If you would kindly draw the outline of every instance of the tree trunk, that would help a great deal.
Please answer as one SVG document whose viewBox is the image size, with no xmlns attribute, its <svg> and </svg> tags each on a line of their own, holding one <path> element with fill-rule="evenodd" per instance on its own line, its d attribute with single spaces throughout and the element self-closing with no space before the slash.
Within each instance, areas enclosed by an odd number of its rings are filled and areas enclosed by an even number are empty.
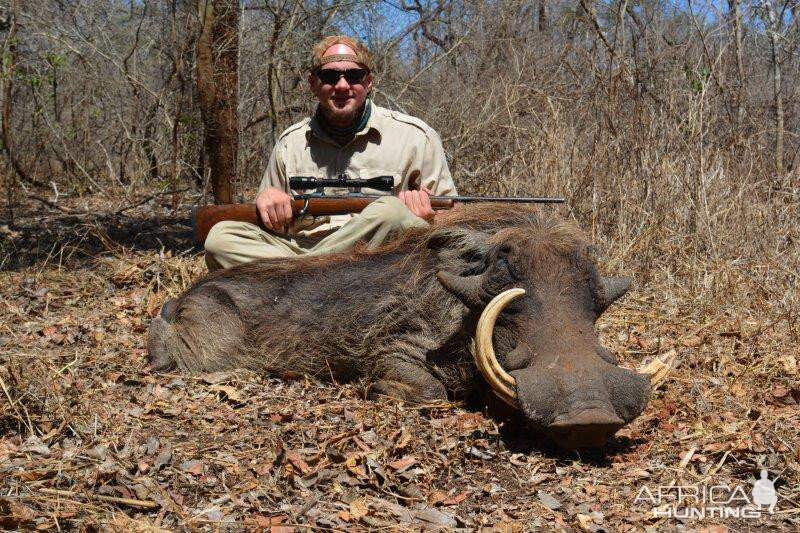
<svg viewBox="0 0 800 533">
<path fill-rule="evenodd" d="M 43 185 L 31 178 L 22 167 L 13 148 L 13 143 L 11 129 L 11 114 L 13 106 L 12 101 L 13 83 L 16 65 L 17 53 L 17 32 L 18 28 L 17 19 L 18 8 L 17 0 L 12 0 L 10 4 L 10 29 L 4 44 L 3 96 L 2 111 L 2 141 L 3 149 L 12 166 L 14 173 L 7 177 L 6 187 L 13 188 L 15 182 L 13 178 L 17 176 L 23 181 L 38 186 Z"/>
<path fill-rule="evenodd" d="M 614 45 L 610 62 L 610 72 L 613 77 L 613 69 L 615 57 L 617 60 L 617 65 L 620 70 L 620 75 L 624 75 L 626 56 L 626 45 L 625 16 L 628 0 L 618 0 L 615 5 L 616 17 L 614 35 Z M 616 86 L 616 76 L 614 83 Z"/>
<path fill-rule="evenodd" d="M 539 0 L 538 9 L 538 23 L 537 27 L 539 32 L 547 32 L 547 19 L 546 4 L 547 0 Z"/>
<path fill-rule="evenodd" d="M 744 117 L 744 89 L 745 83 L 744 70 L 742 56 L 742 44 L 741 7 L 740 0 L 728 0 L 729 6 L 729 13 L 733 30 L 733 51 L 735 56 L 737 80 L 736 83 L 736 110 L 735 121 L 736 133 L 735 137 L 738 139 L 741 135 L 741 131 Z"/>
<path fill-rule="evenodd" d="M 145 126 L 143 130 L 143 140 L 142 147 L 149 164 L 148 172 L 153 183 L 154 183 L 161 177 L 161 170 L 156 151 L 155 130 L 156 126 L 155 121 L 159 108 L 159 104 L 155 103 L 145 116 Z"/>
<path fill-rule="evenodd" d="M 779 56 L 779 40 L 778 35 L 780 27 L 780 22 L 777 18 L 774 7 L 771 0 L 764 0 L 762 6 L 766 14 L 767 21 L 769 26 L 768 31 L 770 39 L 772 75 L 773 81 L 773 99 L 775 130 L 775 151 L 774 155 L 775 159 L 776 184 L 781 180 L 783 173 L 784 147 L 784 113 L 781 86 L 781 66 Z"/>
<path fill-rule="evenodd" d="M 200 20 L 200 33 L 197 43 L 197 84 L 201 110 L 205 127 L 205 148 L 208 158 L 215 204 L 232 203 L 233 192 L 232 183 L 237 173 L 238 145 L 238 41 L 239 7 L 237 0 L 197 0 Z"/>
</svg>

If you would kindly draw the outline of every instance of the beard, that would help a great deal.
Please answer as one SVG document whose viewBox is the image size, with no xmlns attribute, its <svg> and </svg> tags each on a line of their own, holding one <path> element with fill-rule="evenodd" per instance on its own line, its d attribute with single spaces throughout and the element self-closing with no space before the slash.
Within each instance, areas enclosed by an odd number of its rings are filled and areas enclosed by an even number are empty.
<svg viewBox="0 0 800 533">
<path fill-rule="evenodd" d="M 364 108 L 364 104 L 358 107 L 348 106 L 344 108 L 338 108 L 330 101 L 328 106 L 322 106 L 322 110 L 328 122 L 332 125 L 336 127 L 346 128 L 355 124 L 361 116 Z"/>
</svg>

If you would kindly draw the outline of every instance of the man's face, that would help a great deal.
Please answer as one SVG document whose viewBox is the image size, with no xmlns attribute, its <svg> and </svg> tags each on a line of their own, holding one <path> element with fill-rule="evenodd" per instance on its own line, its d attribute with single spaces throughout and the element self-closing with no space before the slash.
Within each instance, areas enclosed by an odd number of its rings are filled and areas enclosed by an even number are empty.
<svg viewBox="0 0 800 533">
<path fill-rule="evenodd" d="M 361 82 L 349 84 L 343 75 L 334 83 L 324 83 L 315 72 L 309 74 L 308 80 L 312 91 L 319 101 L 326 118 L 334 125 L 340 127 L 346 127 L 352 125 L 359 117 L 358 113 L 372 88 L 373 81 L 372 74 L 367 74 Z M 364 68 L 353 61 L 338 61 L 324 64 L 320 69 L 343 71 Z M 338 54 L 356 54 L 351 48 L 342 44 L 336 44 L 327 49 L 323 56 Z"/>
</svg>

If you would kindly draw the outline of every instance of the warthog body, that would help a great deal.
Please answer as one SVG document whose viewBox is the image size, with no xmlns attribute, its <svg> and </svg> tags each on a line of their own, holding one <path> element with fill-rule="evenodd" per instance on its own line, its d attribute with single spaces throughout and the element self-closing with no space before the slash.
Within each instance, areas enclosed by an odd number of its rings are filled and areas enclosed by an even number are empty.
<svg viewBox="0 0 800 533">
<path fill-rule="evenodd" d="M 484 382 L 476 367 L 472 353 L 477 321 L 484 309 L 500 292 L 517 287 L 526 293 L 503 308 L 489 337 L 496 359 L 516 388 L 516 404 L 533 424 L 548 431 L 562 446 L 574 447 L 599 445 L 624 424 L 636 417 L 648 402 L 650 387 L 646 376 L 618 367 L 615 359 L 598 342 L 594 326 L 597 317 L 628 288 L 628 281 L 599 277 L 585 241 L 575 226 L 559 218 L 542 216 L 536 207 L 483 204 L 457 208 L 430 228 L 413 230 L 377 251 L 362 250 L 334 256 L 258 261 L 208 275 L 163 309 L 150 328 L 148 346 L 150 360 L 156 371 L 173 367 L 197 373 L 242 367 L 271 373 L 300 372 L 342 381 L 365 376 L 370 383 L 369 395 L 387 395 L 417 402 L 457 396 Z"/>
</svg>

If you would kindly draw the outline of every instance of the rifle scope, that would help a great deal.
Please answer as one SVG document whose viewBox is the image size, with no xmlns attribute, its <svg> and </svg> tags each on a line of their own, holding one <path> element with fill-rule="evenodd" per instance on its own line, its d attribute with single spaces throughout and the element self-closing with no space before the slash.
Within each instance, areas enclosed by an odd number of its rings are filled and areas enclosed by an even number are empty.
<svg viewBox="0 0 800 533">
<path fill-rule="evenodd" d="M 331 187 L 354 188 L 358 190 L 363 187 L 369 188 L 382 191 L 392 191 L 394 184 L 393 176 L 380 176 L 368 179 L 351 179 L 342 174 L 338 178 L 328 179 L 318 179 L 313 177 L 299 176 L 290 177 L 290 188 L 293 190 L 300 190 L 315 189 L 323 187 Z"/>
</svg>

